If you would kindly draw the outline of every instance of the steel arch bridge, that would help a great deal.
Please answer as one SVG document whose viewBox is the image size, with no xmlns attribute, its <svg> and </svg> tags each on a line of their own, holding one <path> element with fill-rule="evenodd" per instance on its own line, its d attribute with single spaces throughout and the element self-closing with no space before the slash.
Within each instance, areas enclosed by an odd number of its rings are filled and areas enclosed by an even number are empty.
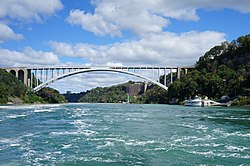
<svg viewBox="0 0 250 166">
<path fill-rule="evenodd" d="M 19 79 L 24 82 L 25 85 L 32 88 L 36 92 L 49 85 L 59 80 L 75 75 L 83 73 L 94 72 L 107 72 L 120 73 L 130 75 L 139 78 L 143 79 L 156 85 L 166 90 L 168 90 L 167 86 L 173 82 L 173 72 L 177 72 L 177 78 L 180 78 L 181 70 L 185 69 L 185 74 L 188 68 L 194 68 L 192 67 L 148 67 L 150 66 L 144 67 L 108 67 L 103 67 L 34 67 L 30 68 L 26 67 L 14 68 L 5 68 L 6 71 L 11 73 Z M 164 77 L 164 83 L 160 83 L 160 77 L 162 74 Z M 166 77 L 167 73 L 171 74 L 170 75 L 170 81 Z"/>
<path fill-rule="evenodd" d="M 75 75 L 82 73 L 93 72 L 111 72 L 122 73 L 130 75 L 146 80 L 155 84 L 161 87 L 166 90 L 168 90 L 168 87 L 152 79 L 146 77 L 139 74 L 134 73 L 127 71 L 115 69 L 108 69 L 102 68 L 104 69 L 95 68 L 97 69 L 83 69 L 67 73 L 56 77 L 46 82 L 45 82 L 34 88 L 34 91 L 38 91 L 50 84 L 56 81 L 70 76 Z"/>
</svg>

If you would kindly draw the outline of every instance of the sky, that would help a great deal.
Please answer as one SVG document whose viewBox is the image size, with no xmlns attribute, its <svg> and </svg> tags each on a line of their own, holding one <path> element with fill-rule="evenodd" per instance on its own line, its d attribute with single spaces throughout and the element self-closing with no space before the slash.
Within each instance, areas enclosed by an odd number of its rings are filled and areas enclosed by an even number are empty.
<svg viewBox="0 0 250 166">
<path fill-rule="evenodd" d="M 124 1 L 118 0 L 10 0 L 0 0 L 0 67 L 76 66 L 165 66 L 169 67 L 184 66 L 191 66 L 212 47 L 226 41 L 230 42 L 240 36 L 250 34 L 250 0 L 204 0 L 200 1 L 194 0 L 128 0 Z M 55 88 L 63 93 L 67 91 L 78 92 L 84 91 L 96 87 L 107 86 L 132 80 L 133 78 L 122 74 L 100 73 L 87 73 L 66 78 L 52 84 L 51 87 Z"/>
</svg>

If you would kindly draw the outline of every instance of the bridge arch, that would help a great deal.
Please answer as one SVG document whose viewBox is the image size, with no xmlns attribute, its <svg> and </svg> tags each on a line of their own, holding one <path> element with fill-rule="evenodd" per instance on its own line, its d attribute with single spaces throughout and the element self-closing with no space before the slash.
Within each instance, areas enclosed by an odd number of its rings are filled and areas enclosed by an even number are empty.
<svg viewBox="0 0 250 166">
<path fill-rule="evenodd" d="M 154 80 L 149 78 L 136 73 L 133 73 L 128 71 L 116 69 L 104 68 L 92 68 L 90 69 L 83 69 L 67 73 L 57 77 L 53 78 L 50 80 L 45 82 L 34 88 L 35 93 L 36 92 L 49 85 L 50 84 L 55 82 L 55 81 L 63 79 L 67 77 L 83 73 L 92 72 L 110 72 L 121 73 L 134 76 L 148 81 L 161 87 L 166 90 L 169 88 L 160 83 Z"/>
<path fill-rule="evenodd" d="M 15 76 L 17 75 L 15 70 L 10 70 L 10 72 L 13 76 L 17 77 Z"/>
<path fill-rule="evenodd" d="M 23 70 L 21 69 L 19 70 L 18 71 L 18 79 L 22 81 L 24 84 L 24 76 L 25 74 Z"/>
</svg>

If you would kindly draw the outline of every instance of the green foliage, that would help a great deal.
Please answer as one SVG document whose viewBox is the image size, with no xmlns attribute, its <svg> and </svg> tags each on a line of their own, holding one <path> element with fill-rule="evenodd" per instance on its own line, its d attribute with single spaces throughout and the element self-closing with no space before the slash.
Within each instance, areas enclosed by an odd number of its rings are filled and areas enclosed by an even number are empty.
<svg viewBox="0 0 250 166">
<path fill-rule="evenodd" d="M 39 96 L 33 91 L 28 91 L 24 97 L 21 99 L 26 103 L 45 103 L 44 99 Z"/>
<path fill-rule="evenodd" d="M 153 88 L 148 90 L 141 96 L 137 99 L 138 104 L 139 103 L 156 104 L 163 104 L 167 103 L 167 91 L 164 89 L 158 86 L 154 86 Z"/>
<path fill-rule="evenodd" d="M 0 103 L 6 103 L 8 102 L 8 98 L 13 97 L 23 97 L 25 94 L 27 90 L 27 88 L 24 84 L 11 74 L 6 72 L 5 70 L 1 69 L 0 70 Z"/>
<path fill-rule="evenodd" d="M 168 95 L 169 99 L 174 98 L 183 99 L 197 94 L 207 96 L 211 98 L 217 99 L 224 95 L 227 95 L 233 97 L 242 94 L 249 95 L 250 91 L 250 39 L 250 35 L 246 35 L 238 38 L 237 40 L 230 43 L 225 42 L 218 46 L 214 47 L 202 56 L 196 64 L 195 70 L 189 72 L 187 76 L 180 79 L 176 81 L 169 87 L 169 91 Z"/>
<path fill-rule="evenodd" d="M 47 87 L 42 89 L 36 94 L 39 96 L 42 98 L 43 98 L 44 101 L 50 103 L 65 103 L 67 102 L 63 95 L 60 94 L 57 90 L 50 88 Z"/>
<path fill-rule="evenodd" d="M 122 102 L 127 100 L 126 88 L 125 84 L 123 84 L 119 85 L 110 87 L 106 87 L 102 88 L 100 87 L 93 89 L 89 91 L 87 91 L 86 95 L 85 95 L 78 101 L 81 102 L 98 103 L 117 103 Z"/>
<path fill-rule="evenodd" d="M 246 106 L 250 106 L 250 97 L 241 97 L 237 99 L 231 104 L 234 106 L 244 106 L 242 105 Z"/>
<path fill-rule="evenodd" d="M 0 103 L 4 104 L 8 102 L 10 98 L 17 98 L 21 99 L 25 103 L 57 103 L 66 102 L 66 101 L 62 95 L 60 95 L 58 91 L 52 89 L 46 88 L 42 90 L 39 92 L 40 96 L 39 96 L 33 91 L 29 89 L 19 80 L 11 74 L 7 72 L 3 69 L 0 69 Z M 34 77 L 32 78 L 36 80 Z M 45 100 L 43 98 L 44 96 Z"/>
</svg>

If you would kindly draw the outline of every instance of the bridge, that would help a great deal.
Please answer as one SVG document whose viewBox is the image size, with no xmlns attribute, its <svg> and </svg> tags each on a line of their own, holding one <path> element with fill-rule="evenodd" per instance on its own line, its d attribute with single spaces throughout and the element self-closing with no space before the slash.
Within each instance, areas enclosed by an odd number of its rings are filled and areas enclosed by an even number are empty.
<svg viewBox="0 0 250 166">
<path fill-rule="evenodd" d="M 137 67 L 133 66 L 127 67 L 109 67 L 105 66 L 95 67 L 83 67 L 76 67 L 15 67 L 3 68 L 8 72 L 12 74 L 20 80 L 27 86 L 33 89 L 37 92 L 38 91 L 52 83 L 58 80 L 64 79 L 64 78 L 83 73 L 94 72 L 110 72 L 121 73 L 137 77 L 162 87 L 163 89 L 167 90 L 169 85 L 173 82 L 173 73 L 176 72 L 177 78 L 181 78 L 181 71 L 184 70 L 184 74 L 186 74 L 188 69 L 191 69 L 195 67 L 189 66 L 167 67 L 155 67 L 149 66 Z M 163 74 L 164 79 L 163 83 L 160 82 L 160 78 Z M 167 80 L 167 74 L 170 74 L 170 80 Z"/>
</svg>

